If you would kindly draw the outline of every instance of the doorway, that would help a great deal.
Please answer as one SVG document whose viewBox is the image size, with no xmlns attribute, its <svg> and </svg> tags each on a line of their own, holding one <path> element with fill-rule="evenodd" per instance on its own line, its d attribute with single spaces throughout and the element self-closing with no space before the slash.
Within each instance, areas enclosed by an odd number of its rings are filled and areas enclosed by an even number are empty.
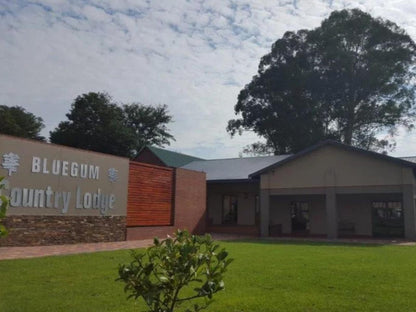
<svg viewBox="0 0 416 312">
<path fill-rule="evenodd" d="M 222 224 L 237 224 L 238 218 L 238 196 L 224 195 L 223 198 L 222 220 Z"/>
<path fill-rule="evenodd" d="M 308 234 L 310 229 L 309 202 L 292 201 L 290 204 L 292 234 Z"/>
</svg>

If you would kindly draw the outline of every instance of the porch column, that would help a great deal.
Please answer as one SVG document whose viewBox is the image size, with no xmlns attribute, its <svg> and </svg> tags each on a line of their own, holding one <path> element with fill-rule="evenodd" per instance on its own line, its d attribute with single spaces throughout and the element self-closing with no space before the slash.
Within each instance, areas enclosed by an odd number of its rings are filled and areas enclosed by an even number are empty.
<svg viewBox="0 0 416 312">
<path fill-rule="evenodd" d="M 336 197 L 336 193 L 335 188 L 331 187 L 326 189 L 326 220 L 327 238 L 332 239 L 336 239 L 338 236 L 338 231 L 337 212 Z"/>
<path fill-rule="evenodd" d="M 416 240 L 415 209 L 415 199 L 414 197 L 415 193 L 413 185 L 403 185 L 403 201 L 404 223 L 404 228 L 405 238 L 411 240 Z"/>
<path fill-rule="evenodd" d="M 269 222 L 270 208 L 270 198 L 269 191 L 267 190 L 260 190 L 260 233 L 262 237 L 266 237 L 269 236 L 269 228 L 270 220 Z"/>
</svg>

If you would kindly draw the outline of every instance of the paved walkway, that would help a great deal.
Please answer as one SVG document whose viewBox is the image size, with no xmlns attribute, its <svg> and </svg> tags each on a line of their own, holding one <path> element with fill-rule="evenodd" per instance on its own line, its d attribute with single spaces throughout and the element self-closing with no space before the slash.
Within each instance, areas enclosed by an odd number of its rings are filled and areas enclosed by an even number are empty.
<svg viewBox="0 0 416 312">
<path fill-rule="evenodd" d="M 31 258 L 49 256 L 74 254 L 116 250 L 140 248 L 152 245 L 154 239 L 149 239 L 145 240 L 127 241 L 117 242 L 95 243 L 90 243 L 63 245 L 42 246 L 24 247 L 0 247 L 0 260 L 12 259 Z M 416 242 L 412 242 L 403 240 L 388 240 L 366 239 L 344 239 L 332 240 L 316 238 L 300 238 L 281 237 L 277 238 L 267 238 L 263 240 L 277 241 L 300 242 L 312 242 L 335 243 L 369 244 L 376 244 L 383 245 L 388 244 L 408 246 L 415 246 Z M 245 239 L 258 240 L 258 238 L 237 235 L 213 234 L 213 238 L 216 240 L 232 240 Z"/>
<path fill-rule="evenodd" d="M 148 239 L 146 240 L 140 240 L 116 242 L 90 243 L 71 244 L 63 245 L 36 246 L 26 247 L 0 247 L 0 260 L 30 258 L 59 255 L 64 255 L 105 251 L 140 248 L 147 247 L 153 244 L 153 239 Z M 213 235 L 214 240 L 218 240 L 243 239 L 248 237 L 235 235 Z"/>
<path fill-rule="evenodd" d="M 0 260 L 8 259 L 29 258 L 59 255 L 63 255 L 94 252 L 103 251 L 107 251 L 123 249 L 132 249 L 150 246 L 154 240 L 138 240 L 136 241 L 110 242 L 102 243 L 85 243 L 79 244 L 57 245 L 44 246 L 22 247 L 0 247 Z"/>
</svg>

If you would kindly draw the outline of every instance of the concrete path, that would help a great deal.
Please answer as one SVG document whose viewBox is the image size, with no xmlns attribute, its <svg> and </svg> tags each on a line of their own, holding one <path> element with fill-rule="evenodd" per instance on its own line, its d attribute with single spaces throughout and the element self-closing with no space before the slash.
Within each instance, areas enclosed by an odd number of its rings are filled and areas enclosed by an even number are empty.
<svg viewBox="0 0 416 312">
<path fill-rule="evenodd" d="M 30 258 L 60 255 L 64 255 L 105 251 L 141 248 L 150 246 L 153 242 L 153 238 L 146 240 L 127 241 L 117 242 L 95 243 L 90 243 L 63 245 L 42 246 L 24 247 L 0 247 L 0 260 Z M 407 246 L 415 246 L 416 242 L 401 240 L 389 240 L 367 239 L 344 239 L 332 240 L 316 238 L 299 238 L 281 237 L 277 238 L 276 237 L 263 239 L 265 240 L 274 241 L 306 243 L 308 242 L 337 243 L 360 244 L 398 245 Z M 236 240 L 240 239 L 249 240 L 259 240 L 259 238 L 237 235 L 217 234 L 213 234 L 213 238 L 216 240 Z"/>
</svg>

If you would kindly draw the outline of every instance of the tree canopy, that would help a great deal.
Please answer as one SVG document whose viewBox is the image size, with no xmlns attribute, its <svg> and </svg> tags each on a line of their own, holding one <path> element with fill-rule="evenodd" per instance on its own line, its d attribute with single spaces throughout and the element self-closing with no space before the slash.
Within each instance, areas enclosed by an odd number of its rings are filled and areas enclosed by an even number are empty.
<svg viewBox="0 0 416 312">
<path fill-rule="evenodd" d="M 168 114 L 166 106 L 159 106 L 155 107 L 136 104 L 120 106 L 113 102 L 112 98 L 107 93 L 99 93 L 91 92 L 79 96 L 75 99 L 71 106 L 70 112 L 66 115 L 68 120 L 60 123 L 56 129 L 50 132 L 50 142 L 79 148 L 133 158 L 142 147 L 149 144 L 161 146 L 169 144 L 169 140 L 174 138 L 168 132 L 166 125 L 173 118 Z"/>
<path fill-rule="evenodd" d="M 133 140 L 131 148 L 132 157 L 135 157 L 142 147 L 149 145 L 163 146 L 170 145 L 170 140 L 174 140 L 174 138 L 168 131 L 167 125 L 172 121 L 172 116 L 168 114 L 168 110 L 166 105 L 152 106 L 147 106 L 142 104 L 135 103 L 123 106 L 124 114 L 125 126 L 133 132 Z"/>
<path fill-rule="evenodd" d="M 38 140 L 44 141 L 46 139 L 40 135 L 40 131 L 44 128 L 44 126 L 42 118 L 38 117 L 31 113 L 26 111 L 24 108 L 17 106 L 7 107 L 9 106 L 0 105 L 0 133 L 6 134 L 14 136 Z"/>
<path fill-rule="evenodd" d="M 293 153 L 324 139 L 331 138 L 349 145 L 354 145 L 365 149 L 382 150 L 392 146 L 394 134 L 399 126 L 412 127 L 414 116 L 416 73 L 415 69 L 416 45 L 406 32 L 391 21 L 375 18 L 368 14 L 357 9 L 332 12 L 330 16 L 322 22 L 320 26 L 312 30 L 301 30 L 297 32 L 287 32 L 272 45 L 271 52 L 261 58 L 257 75 L 240 91 L 234 113 L 240 117 L 229 121 L 227 131 L 234 135 L 246 130 L 253 131 L 265 139 L 265 143 L 256 142 L 244 151 L 258 153 Z M 389 134 L 381 140 L 376 136 L 382 132 Z"/>
</svg>

